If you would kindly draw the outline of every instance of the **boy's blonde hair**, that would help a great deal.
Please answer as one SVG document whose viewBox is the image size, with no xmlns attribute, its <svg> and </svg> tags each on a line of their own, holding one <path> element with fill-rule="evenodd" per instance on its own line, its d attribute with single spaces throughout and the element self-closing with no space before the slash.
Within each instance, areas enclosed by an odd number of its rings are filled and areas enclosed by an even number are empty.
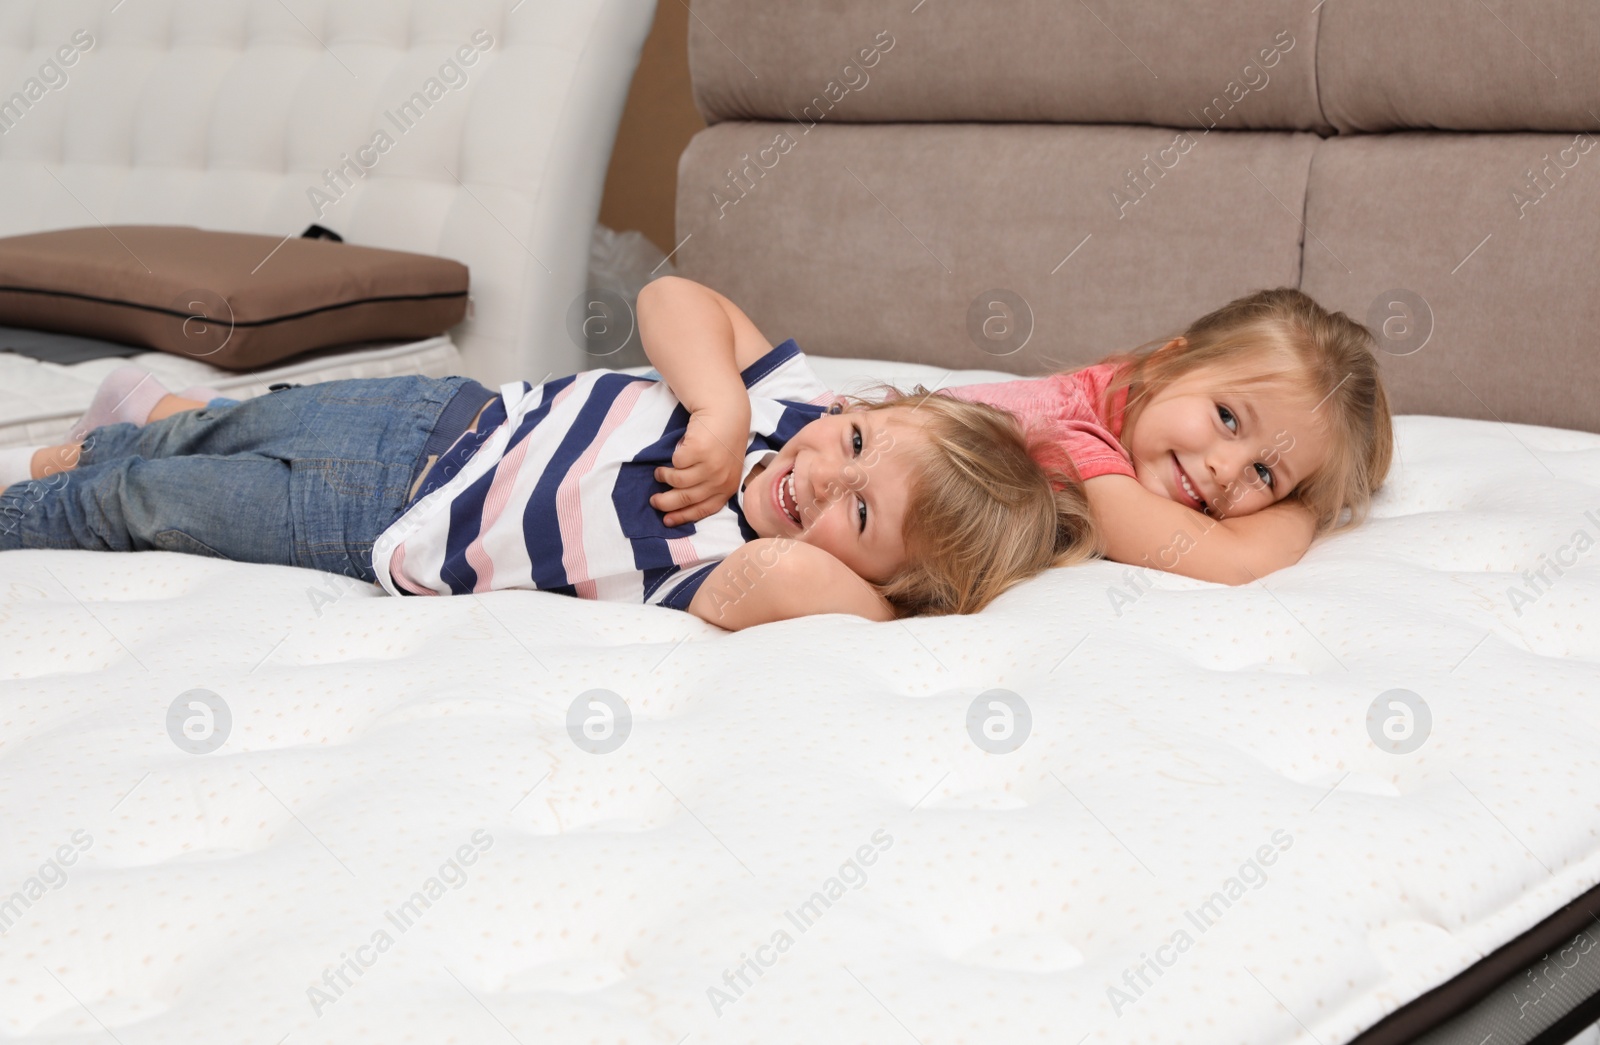
<svg viewBox="0 0 1600 1045">
<path fill-rule="evenodd" d="M 1035 461 L 1033 440 L 1011 412 L 985 404 L 968 402 L 918 386 L 909 394 L 887 385 L 878 385 L 869 398 L 850 395 L 839 398 L 867 410 L 902 409 L 929 437 L 907 448 L 912 464 L 902 536 L 909 562 L 891 581 L 873 587 L 894 607 L 897 617 L 976 613 L 1010 587 L 1051 567 L 1077 564 L 1099 553 L 1100 544 L 1085 495 L 1076 478 L 1047 468 Z"/>
<path fill-rule="evenodd" d="M 1317 534 L 1341 531 L 1362 522 L 1389 469 L 1394 448 L 1389 404 L 1381 381 L 1372 332 L 1342 312 L 1330 312 L 1297 288 L 1279 287 L 1242 296 L 1193 322 L 1183 334 L 1186 344 L 1167 350 L 1145 346 L 1135 352 L 1109 357 L 1105 362 L 1128 364 L 1106 388 L 1106 410 L 1120 389 L 1132 389 L 1122 430 L 1131 428 L 1145 402 L 1178 379 L 1202 367 L 1213 367 L 1234 387 L 1278 387 L 1307 400 L 1329 437 L 1329 459 L 1289 495 L 1303 503 L 1316 519 Z M 1339 521 L 1345 507 L 1352 512 L 1347 520 Z"/>
</svg>

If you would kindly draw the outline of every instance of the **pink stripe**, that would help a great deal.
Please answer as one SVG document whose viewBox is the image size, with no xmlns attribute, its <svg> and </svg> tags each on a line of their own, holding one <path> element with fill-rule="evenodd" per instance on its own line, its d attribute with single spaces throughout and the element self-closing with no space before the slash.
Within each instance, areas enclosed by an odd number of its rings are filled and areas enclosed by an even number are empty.
<svg viewBox="0 0 1600 1045">
<path fill-rule="evenodd" d="M 637 400 L 647 386 L 646 382 L 631 382 L 614 400 L 594 439 L 561 480 L 556 493 L 557 520 L 562 547 L 563 568 L 578 597 L 592 600 L 597 598 L 597 587 L 590 575 L 583 539 L 583 516 L 579 485 L 592 471 L 601 448 L 612 433 L 631 413 Z"/>
<path fill-rule="evenodd" d="M 698 563 L 701 559 L 694 547 L 691 537 L 673 537 L 667 539 L 667 545 L 674 564 L 682 566 Z"/>
<path fill-rule="evenodd" d="M 416 595 L 427 595 L 436 596 L 439 592 L 420 586 L 407 575 L 404 568 L 405 558 L 405 544 L 403 542 L 397 546 L 392 554 L 389 565 L 390 576 L 396 585 Z"/>
<path fill-rule="evenodd" d="M 494 477 L 486 497 L 481 517 L 479 534 L 468 546 L 465 557 L 477 576 L 474 592 L 485 592 L 493 590 L 495 566 L 484 545 L 484 536 L 490 532 L 510 501 L 517 476 L 531 440 L 531 435 L 502 458 L 494 467 Z M 551 401 L 549 412 L 557 410 L 575 387 L 575 383 L 569 383 Z"/>
<path fill-rule="evenodd" d="M 525 439 L 514 450 L 504 456 L 494 467 L 494 477 L 485 498 L 479 533 L 466 549 L 465 558 L 476 574 L 475 592 L 493 591 L 495 565 L 484 544 L 485 537 L 491 530 L 511 499 L 514 485 L 530 441 Z"/>
</svg>

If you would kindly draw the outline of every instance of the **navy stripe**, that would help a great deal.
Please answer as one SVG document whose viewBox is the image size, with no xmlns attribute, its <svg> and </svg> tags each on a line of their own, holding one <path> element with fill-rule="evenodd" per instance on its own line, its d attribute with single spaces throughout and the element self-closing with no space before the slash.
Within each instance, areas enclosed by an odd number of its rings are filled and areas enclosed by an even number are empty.
<svg viewBox="0 0 1600 1045">
<path fill-rule="evenodd" d="M 641 602 L 648 604 L 651 597 L 668 579 L 680 572 L 681 567 L 674 565 L 665 567 L 650 568 L 642 570 L 644 583 Z"/>
<path fill-rule="evenodd" d="M 764 437 L 771 449 L 777 450 L 797 435 L 800 430 L 826 412 L 823 407 L 810 404 L 779 400 L 774 400 L 783 406 L 784 410 L 774 431 L 771 435 Z"/>
<path fill-rule="evenodd" d="M 468 548 L 481 532 L 484 504 L 499 468 L 504 465 L 504 452 L 501 461 L 453 499 L 448 510 L 449 523 L 445 545 L 445 553 L 441 566 L 441 576 L 450 586 L 453 594 L 468 594 L 475 590 L 479 578 L 465 556 Z M 552 402 L 558 392 L 573 381 L 573 375 L 545 383 L 540 405 L 526 416 L 506 444 L 506 453 L 527 437 L 548 414 Z M 524 382 L 524 395 L 531 391 L 532 386 Z"/>
<path fill-rule="evenodd" d="M 582 455 L 595 443 L 607 415 L 621 392 L 639 379 L 621 373 L 605 373 L 595 379 L 586 398 L 536 483 L 526 505 L 522 522 L 523 539 L 531 565 L 530 581 L 541 590 L 571 584 L 562 561 L 563 550 L 557 506 L 557 495 L 563 481 Z"/>
<path fill-rule="evenodd" d="M 800 348 L 792 338 L 782 342 L 742 371 L 740 377 L 747 389 L 766 377 L 793 358 L 800 355 Z"/>
<path fill-rule="evenodd" d="M 655 467 L 671 466 L 673 454 L 687 427 L 691 413 L 679 403 L 673 410 L 656 439 L 620 465 L 611 494 L 612 507 L 622 532 L 630 541 L 634 567 L 645 574 L 646 596 L 678 568 L 668 543 L 671 539 L 693 536 L 698 530 L 693 522 L 669 526 L 664 523 L 665 514 L 649 502 L 653 495 L 673 489 L 670 485 L 654 478 Z"/>
<path fill-rule="evenodd" d="M 719 560 L 697 569 L 677 588 L 666 598 L 656 605 L 687 611 L 690 603 L 699 589 L 712 572 L 723 560 Z"/>
<path fill-rule="evenodd" d="M 483 506 L 488 490 L 494 479 L 495 470 L 491 469 L 454 498 L 448 506 L 449 523 L 446 544 L 446 552 L 440 567 L 441 578 L 450 585 L 453 594 L 468 594 L 475 590 L 478 578 L 476 572 L 467 560 L 466 553 L 469 546 L 480 534 L 483 521 Z"/>
</svg>

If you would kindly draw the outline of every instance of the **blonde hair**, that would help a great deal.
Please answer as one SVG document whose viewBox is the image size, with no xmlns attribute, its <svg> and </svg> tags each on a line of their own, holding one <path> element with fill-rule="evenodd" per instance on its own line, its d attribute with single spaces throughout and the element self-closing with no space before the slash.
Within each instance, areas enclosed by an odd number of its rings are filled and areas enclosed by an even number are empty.
<svg viewBox="0 0 1600 1045">
<path fill-rule="evenodd" d="M 1183 332 L 1183 346 L 1138 349 L 1103 361 L 1125 365 L 1106 389 L 1105 407 L 1108 411 L 1118 390 L 1131 389 L 1122 432 L 1130 431 L 1146 401 L 1182 377 L 1204 367 L 1213 368 L 1235 387 L 1275 386 L 1307 399 L 1329 437 L 1329 458 L 1316 472 L 1303 478 L 1289 497 L 1300 500 L 1316 519 L 1317 534 L 1341 531 L 1362 522 L 1390 467 L 1394 447 L 1390 409 L 1373 349 L 1376 340 L 1367 328 L 1341 312 L 1330 312 L 1297 288 L 1281 287 L 1245 295 L 1198 319 Z M 1348 520 L 1339 521 L 1345 508 L 1351 510 Z"/>
<path fill-rule="evenodd" d="M 915 413 L 927 438 L 908 447 L 912 475 L 901 534 L 909 562 L 893 579 L 874 588 L 894 607 L 897 617 L 975 613 L 1016 584 L 1054 566 L 1074 565 L 1098 555 L 1100 542 L 1085 495 L 1077 479 L 1040 464 L 1033 454 L 1042 448 L 1009 411 L 931 391 L 919 384 L 910 394 L 888 385 L 877 385 L 872 399 L 852 395 L 839 398 L 870 411 L 894 408 Z"/>
</svg>

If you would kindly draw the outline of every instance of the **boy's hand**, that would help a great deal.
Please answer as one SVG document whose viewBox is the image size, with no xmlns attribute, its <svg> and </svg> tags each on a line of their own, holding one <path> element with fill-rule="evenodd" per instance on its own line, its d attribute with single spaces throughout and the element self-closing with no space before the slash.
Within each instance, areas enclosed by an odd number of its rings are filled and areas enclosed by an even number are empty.
<svg viewBox="0 0 1600 1045">
<path fill-rule="evenodd" d="M 743 412 L 727 408 L 698 410 L 692 413 L 686 430 L 674 452 L 671 468 L 657 467 L 654 478 L 675 488 L 650 497 L 651 506 L 666 513 L 663 522 L 670 527 L 703 519 L 719 510 L 738 490 L 749 433 L 749 408 L 747 399 Z"/>
</svg>

